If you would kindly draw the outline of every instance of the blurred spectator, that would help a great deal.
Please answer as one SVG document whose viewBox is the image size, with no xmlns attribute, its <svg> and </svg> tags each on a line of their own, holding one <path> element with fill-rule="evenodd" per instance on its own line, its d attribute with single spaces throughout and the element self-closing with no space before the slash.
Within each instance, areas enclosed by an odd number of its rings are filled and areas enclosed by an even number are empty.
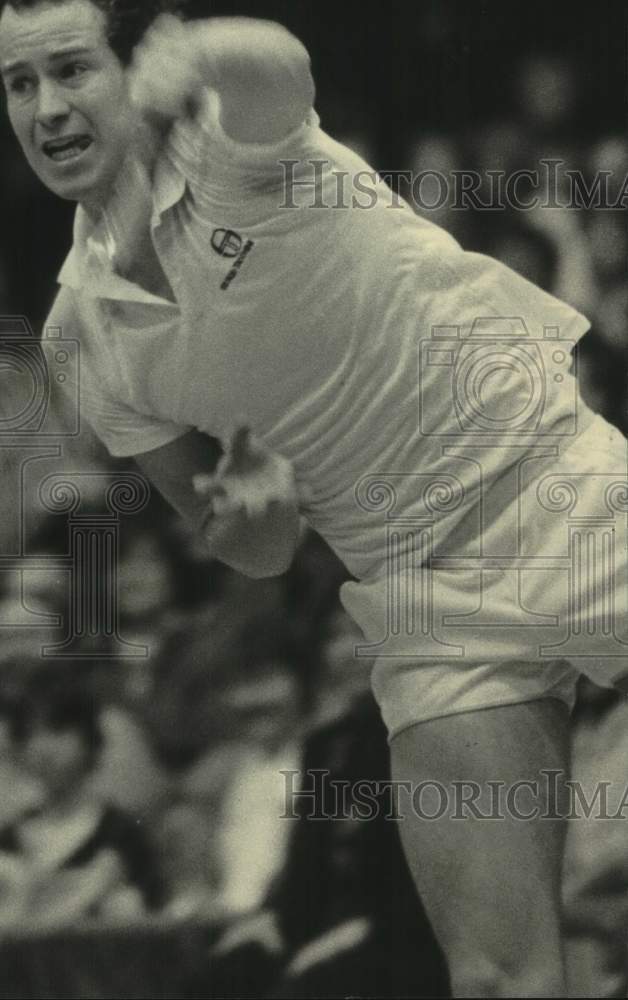
<svg viewBox="0 0 628 1000">
<path fill-rule="evenodd" d="M 282 772 L 299 770 L 301 760 L 304 728 L 299 716 L 299 697 L 297 680 L 289 665 L 278 660 L 260 664 L 250 677 L 242 677 L 219 696 L 219 708 L 231 718 L 234 728 L 234 739 L 229 745 L 231 769 L 222 804 L 220 850 L 222 878 L 221 901 L 227 915 L 236 915 L 253 911 L 264 901 L 271 885 L 285 863 L 290 825 L 281 818 L 285 811 L 285 781 Z"/>
<path fill-rule="evenodd" d="M 617 282 L 606 289 L 598 304 L 597 319 L 597 328 L 605 346 L 623 357 L 624 366 L 628 360 L 628 284 Z"/>
<path fill-rule="evenodd" d="M 464 244 L 469 220 L 466 212 L 454 210 L 455 192 L 454 172 L 461 169 L 460 154 L 456 143 L 452 136 L 434 133 L 423 135 L 410 155 L 409 166 L 412 172 L 413 182 L 411 198 L 403 186 L 400 193 L 409 199 L 418 213 L 435 224 L 444 227 Z"/>
<path fill-rule="evenodd" d="M 371 694 L 352 699 L 340 717 L 311 731 L 304 745 L 301 768 L 292 788 L 295 797 L 286 800 L 285 808 L 300 818 L 292 822 L 290 848 L 282 876 L 267 898 L 264 909 L 229 928 L 213 952 L 208 979 L 213 996 L 331 997 L 344 995 L 437 997 L 449 995 L 444 962 L 408 875 L 386 783 L 389 777 L 386 733 Z M 339 789 L 344 787 L 349 803 L 357 782 L 369 782 L 374 790 L 373 811 L 368 819 L 351 818 Z M 325 776 L 318 792 L 306 794 L 314 785 L 316 772 Z"/>
<path fill-rule="evenodd" d="M 524 57 L 519 68 L 516 93 L 518 108 L 523 118 L 536 133 L 546 138 L 555 137 L 574 128 L 579 129 L 583 126 L 577 119 L 580 87 L 580 79 L 574 63 L 564 54 L 535 52 Z"/>
<path fill-rule="evenodd" d="M 100 717 L 100 726 L 103 738 L 102 750 L 91 778 L 90 784 L 94 794 L 132 815 L 138 822 L 150 819 L 155 809 L 159 808 L 164 798 L 170 791 L 171 784 L 169 774 L 157 760 L 141 721 L 120 700 L 102 706 Z M 112 667 L 105 665 L 103 670 L 110 671 Z"/>
<path fill-rule="evenodd" d="M 17 926 L 27 924 L 42 928 L 70 926 L 87 918 L 124 922 L 137 919 L 163 902 L 158 865 L 145 834 L 131 817 L 96 794 L 90 780 L 103 746 L 99 707 L 75 670 L 70 671 L 49 665 L 31 673 L 20 700 L 14 705 L 11 721 L 11 738 L 18 762 L 44 789 L 43 801 L 28 815 L 3 829 L 1 843 L 4 853 L 22 870 L 22 906 Z"/>
<path fill-rule="evenodd" d="M 364 645 L 364 637 L 353 621 L 343 609 L 339 608 L 329 617 L 325 640 L 321 653 L 321 669 L 318 679 L 318 692 L 313 714 L 312 726 L 321 726 L 343 717 L 352 710 L 354 704 L 359 698 L 367 695 L 370 690 L 370 672 L 374 659 L 356 653 L 357 648 Z"/>
<path fill-rule="evenodd" d="M 587 220 L 587 233 L 593 264 L 600 281 L 605 283 L 616 280 L 626 282 L 626 262 L 628 258 L 628 235 L 626 231 L 626 217 L 624 212 L 606 210 L 590 213 Z"/>
<path fill-rule="evenodd" d="M 489 179 L 489 171 L 501 171 L 507 177 L 516 170 L 530 166 L 534 156 L 534 144 L 522 122 L 514 118 L 493 119 L 488 125 L 473 128 L 466 138 L 471 160 L 466 166 L 477 171 L 484 182 L 484 188 L 479 188 L 484 201 L 490 203 L 487 193 L 490 189 L 487 183 Z"/>
<path fill-rule="evenodd" d="M 18 763 L 14 756 L 12 734 L 15 723 L 17 704 L 17 688 L 3 675 L 0 699 L 0 832 L 7 829 L 41 806 L 45 797 L 45 789 L 42 782 L 27 772 L 25 768 Z"/>
<path fill-rule="evenodd" d="M 625 189 L 625 185 L 628 178 L 628 139 L 620 133 L 606 135 L 595 142 L 589 151 L 587 158 L 589 181 L 598 175 L 602 178 L 604 172 L 609 175 L 605 183 L 608 193 L 610 203 L 614 204 Z"/>
<path fill-rule="evenodd" d="M 517 216 L 504 215 L 498 219 L 492 218 L 487 230 L 486 252 L 519 273 L 528 280 L 548 291 L 555 285 L 559 266 L 559 254 L 553 240 L 545 233 L 529 224 L 527 216 L 522 220 Z"/>
</svg>

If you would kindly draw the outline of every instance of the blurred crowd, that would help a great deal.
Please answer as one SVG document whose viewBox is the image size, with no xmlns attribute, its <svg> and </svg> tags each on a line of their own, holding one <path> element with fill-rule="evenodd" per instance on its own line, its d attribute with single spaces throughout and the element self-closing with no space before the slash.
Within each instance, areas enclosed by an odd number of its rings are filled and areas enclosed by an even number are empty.
<svg viewBox="0 0 628 1000">
<path fill-rule="evenodd" d="M 353 656 L 360 639 L 336 596 L 346 573 L 322 541 L 305 533 L 298 557 L 285 578 L 251 582 L 209 560 L 200 544 L 156 497 L 146 511 L 121 520 L 118 574 L 120 634 L 140 655 L 107 659 L 107 650 L 86 645 L 85 660 L 41 659 L 40 647 L 61 643 L 70 600 L 68 575 L 53 567 L 0 573 L 0 942 L 24 931 L 41 934 L 100 922 L 114 928 L 144 921 L 195 922 L 208 927 L 207 966 L 191 972 L 186 995 L 260 995 L 268 989 L 275 995 L 446 995 L 447 981 L 436 945 L 414 898 L 391 822 L 307 822 L 306 771 L 325 770 L 338 781 L 386 776 L 386 739 L 368 689 L 369 660 Z M 381 170 L 431 171 L 451 180 L 458 171 L 476 171 L 484 183 L 492 171 L 532 170 L 549 157 L 582 174 L 586 184 L 607 171 L 610 191 L 619 192 L 628 174 L 628 144 L 621 121 L 587 101 L 591 77 L 602 70 L 598 48 L 583 62 L 558 43 L 541 52 L 523 42 L 508 67 L 507 96 L 496 79 L 493 97 L 468 116 L 455 106 L 454 69 L 439 54 L 459 46 L 464 18 L 452 4 L 424 4 L 418 25 L 423 69 L 444 105 L 440 116 L 426 98 L 408 99 L 415 73 L 409 39 L 400 40 L 399 101 L 395 112 L 377 101 L 372 82 L 364 88 L 377 114 L 343 96 L 333 62 L 318 103 L 324 126 Z M 583 397 L 596 410 L 628 432 L 628 235 L 622 208 L 457 209 L 449 196 L 439 208 L 417 209 L 453 233 L 465 248 L 489 253 L 584 312 L 593 326 L 577 350 L 577 371 Z M 0 243 L 0 315 L 26 314 L 36 330 L 42 324 L 71 231 L 69 207 L 53 203 L 31 177 L 9 137 L 2 135 L 1 194 L 5 230 Z M 27 552 L 45 557 L 68 553 L 67 517 L 33 511 Z M 117 470 L 88 431 L 63 445 L 65 467 Z M 15 508 L 17 454 L 1 450 L 3 510 Z M 13 554 L 19 529 L 7 516 L 3 528 L 4 551 Z M 310 21 L 300 26 L 303 37 L 313 36 L 315 72 L 325 75 Z M 17 625 L 26 608 L 42 625 Z"/>
</svg>

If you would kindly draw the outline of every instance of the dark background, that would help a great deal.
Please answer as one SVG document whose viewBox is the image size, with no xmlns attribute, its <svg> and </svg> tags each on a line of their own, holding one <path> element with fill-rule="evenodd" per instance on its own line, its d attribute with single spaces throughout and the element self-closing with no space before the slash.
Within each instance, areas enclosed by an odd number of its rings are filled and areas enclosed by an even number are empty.
<svg viewBox="0 0 628 1000">
<path fill-rule="evenodd" d="M 437 951 L 417 908 L 391 825 L 305 824 L 290 848 L 272 827 L 273 815 L 231 816 L 233 790 L 256 774 L 268 781 L 262 762 L 298 752 L 301 766 L 327 767 L 338 779 L 386 775 L 386 740 L 368 689 L 368 667 L 353 657 L 356 632 L 338 605 L 337 592 L 345 572 L 320 540 L 308 535 L 289 574 L 278 580 L 250 582 L 204 559 L 186 528 L 156 498 L 148 512 L 122 523 L 118 589 L 123 637 L 150 648 L 146 662 L 91 661 L 78 672 L 100 714 L 105 739 L 98 788 L 128 812 L 157 845 L 155 857 L 173 912 L 188 912 L 220 933 L 243 916 L 227 899 L 240 891 L 236 851 L 226 865 L 220 838 L 242 839 L 242 858 L 264 837 L 280 874 L 253 908 L 272 907 L 280 914 L 285 947 L 280 960 L 255 939 L 223 967 L 216 995 L 257 995 L 307 941 L 350 917 L 369 918 L 375 944 L 297 993 L 293 981 L 284 995 L 380 994 L 435 995 L 445 988 Z M 247 14 L 279 20 L 303 40 L 311 55 L 322 127 L 360 151 L 377 170 L 535 170 L 543 157 L 559 157 L 589 180 L 598 170 L 610 170 L 616 187 L 628 176 L 626 24 L 628 6 L 618 0 L 581 3 L 486 0 L 339 3 L 289 0 L 203 3 L 191 3 L 193 14 Z M 593 323 L 579 350 L 581 391 L 592 407 L 628 430 L 628 245 L 625 212 L 584 209 L 542 219 L 512 210 L 454 213 L 447 207 L 432 218 L 453 231 L 464 247 L 491 253 L 583 311 Z M 73 206 L 54 199 L 29 172 L 3 115 L 0 119 L 0 315 L 24 314 L 39 331 L 55 292 L 55 278 L 70 244 Z M 41 635 L 4 629 L 0 651 L 0 739 L 15 710 L 10 693 L 34 699 L 29 679 Z M 0 834 L 19 817 L 19 799 L 34 794 L 14 749 L 4 744 L 0 757 Z M 53 572 L 48 580 L 29 578 L 25 591 L 31 608 L 67 615 L 67 594 Z M 51 555 L 67 550 L 67 526 L 51 516 L 28 539 L 30 551 Z M 70 467 L 113 468 L 88 431 L 68 448 Z M 69 995 L 73 969 L 97 965 L 71 933 L 63 977 L 49 995 Z M 9 484 L 10 454 L 0 450 L 4 530 L 16 503 Z M 25 599 L 9 576 L 0 581 L 0 613 Z M 209 973 L 201 960 L 193 971 L 199 996 L 211 995 Z M 113 950 L 102 971 L 125 968 L 120 942 L 106 937 Z M 139 993 L 146 982 L 139 958 L 131 962 Z M 623 891 L 613 872 L 615 901 Z"/>
<path fill-rule="evenodd" d="M 545 54 L 568 61 L 573 77 L 573 105 L 566 117 L 554 123 L 553 144 L 558 134 L 585 143 L 608 133 L 626 132 L 626 5 L 618 0 L 583 3 L 501 2 L 497 0 L 421 0 L 415 3 L 367 1 L 357 5 L 308 0 L 251 0 L 244 2 L 192 0 L 189 12 L 197 16 L 242 14 L 279 20 L 296 34 L 310 51 L 317 88 L 317 106 L 324 128 L 333 135 L 358 134 L 367 138 L 376 170 L 408 169 L 408 151 L 427 132 L 445 133 L 464 143 L 495 120 L 521 121 L 525 115 L 517 85 L 521 66 L 531 57 Z M 72 209 L 48 195 L 22 162 L 4 115 L 0 130 L 3 154 L 0 169 L 1 210 L 0 263 L 6 275 L 1 300 L 9 312 L 26 313 L 36 325 L 41 322 L 54 288 L 54 277 L 70 241 Z M 473 168 L 473 157 L 468 151 L 462 166 Z"/>
</svg>

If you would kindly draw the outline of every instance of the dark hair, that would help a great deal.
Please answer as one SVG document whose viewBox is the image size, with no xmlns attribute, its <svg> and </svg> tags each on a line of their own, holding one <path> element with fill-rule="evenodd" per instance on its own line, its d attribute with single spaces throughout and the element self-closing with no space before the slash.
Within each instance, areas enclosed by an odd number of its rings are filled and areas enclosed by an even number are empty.
<svg viewBox="0 0 628 1000">
<path fill-rule="evenodd" d="M 72 731 L 79 734 L 91 764 L 95 761 L 102 747 L 104 738 L 100 721 L 101 706 L 92 687 L 81 675 L 81 667 L 62 668 L 50 663 L 43 667 L 33 659 L 32 664 L 26 662 L 25 670 L 28 675 L 20 692 L 4 700 L 0 709 L 9 722 L 12 739 L 17 746 L 28 740 L 34 730 L 40 726 L 58 731 Z"/>
<path fill-rule="evenodd" d="M 107 37 L 110 47 L 124 66 L 131 62 L 133 51 L 155 19 L 162 13 L 172 13 L 182 15 L 185 7 L 186 0 L 87 0 L 104 13 L 107 19 Z M 67 0 L 0 0 L 0 15 L 7 6 L 17 11 L 50 4 L 67 2 Z"/>
</svg>

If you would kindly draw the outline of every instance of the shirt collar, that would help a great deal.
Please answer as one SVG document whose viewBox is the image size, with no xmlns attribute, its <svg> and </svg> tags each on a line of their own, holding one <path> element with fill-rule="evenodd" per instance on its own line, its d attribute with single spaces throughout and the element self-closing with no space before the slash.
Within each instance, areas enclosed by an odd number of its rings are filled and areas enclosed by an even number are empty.
<svg viewBox="0 0 628 1000">
<path fill-rule="evenodd" d="M 140 287 L 116 274 L 112 267 L 107 245 L 107 239 L 102 225 L 93 223 L 83 208 L 78 204 L 75 214 L 73 232 L 73 244 L 58 275 L 58 283 L 78 291 L 86 292 L 94 297 L 163 305 L 173 305 L 164 299 L 145 291 Z M 186 180 L 165 155 L 158 159 L 153 175 L 151 226 L 153 230 L 161 224 L 162 216 L 183 198 L 186 187 Z"/>
<path fill-rule="evenodd" d="M 153 213 L 151 222 L 154 229 L 160 224 L 162 216 L 171 208 L 181 200 L 185 192 L 187 184 L 186 180 L 182 173 L 178 171 L 167 155 L 159 157 L 153 173 Z"/>
</svg>

